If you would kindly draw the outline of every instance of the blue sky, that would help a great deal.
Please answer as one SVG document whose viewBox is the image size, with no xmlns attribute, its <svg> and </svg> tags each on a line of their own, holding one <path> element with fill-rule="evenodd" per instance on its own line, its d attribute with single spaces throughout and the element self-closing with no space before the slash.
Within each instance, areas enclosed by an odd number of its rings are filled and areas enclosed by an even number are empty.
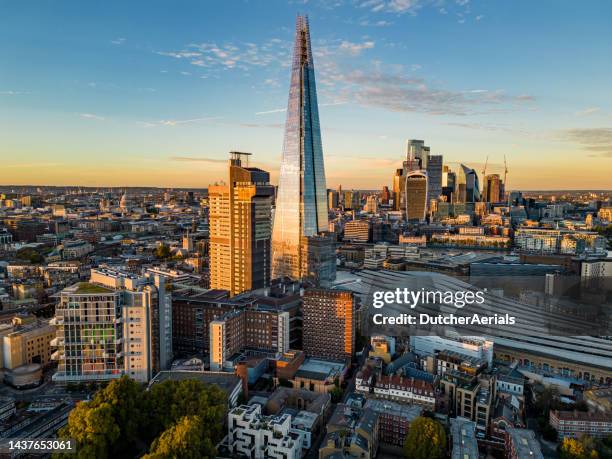
<svg viewBox="0 0 612 459">
<path fill-rule="evenodd" d="M 212 1 L 84 2 L 82 1 L 0 1 L 0 184 L 26 184 L 139 185 L 204 187 L 225 177 L 227 152 L 233 149 L 254 152 L 253 163 L 270 170 L 275 181 L 280 159 L 295 15 L 299 12 L 310 15 L 328 186 L 375 188 L 390 184 L 393 169 L 401 162 L 406 138 L 422 138 L 452 166 L 461 161 L 480 169 L 488 154 L 490 172 L 501 172 L 504 153 L 509 159 L 510 189 L 612 188 L 612 93 L 610 86 L 612 70 L 612 2 L 396 0 Z"/>
</svg>

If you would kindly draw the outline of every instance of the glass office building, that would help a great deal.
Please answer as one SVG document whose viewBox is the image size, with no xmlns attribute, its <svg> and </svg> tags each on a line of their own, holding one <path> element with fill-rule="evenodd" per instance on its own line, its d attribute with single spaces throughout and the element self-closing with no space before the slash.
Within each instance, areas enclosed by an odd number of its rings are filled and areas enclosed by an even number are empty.
<svg viewBox="0 0 612 459">
<path fill-rule="evenodd" d="M 308 21 L 307 17 L 298 16 L 296 30 L 283 150 L 272 238 L 272 275 L 274 279 L 285 275 L 293 278 L 302 278 L 300 245 L 303 237 L 310 237 L 328 229 L 326 186 L 313 61 Z"/>
</svg>

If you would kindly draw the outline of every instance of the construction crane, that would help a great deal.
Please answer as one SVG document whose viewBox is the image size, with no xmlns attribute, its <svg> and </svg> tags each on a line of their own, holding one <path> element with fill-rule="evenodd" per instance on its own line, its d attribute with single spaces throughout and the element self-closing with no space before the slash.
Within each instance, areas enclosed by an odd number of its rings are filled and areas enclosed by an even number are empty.
<svg viewBox="0 0 612 459">
<path fill-rule="evenodd" d="M 506 182 L 508 171 L 506 157 L 505 153 L 504 155 L 504 178 L 503 183 L 505 188 L 507 189 L 506 186 Z"/>
<path fill-rule="evenodd" d="M 482 173 L 483 182 L 485 181 L 486 175 L 486 171 L 488 163 L 488 155 L 487 155 Z"/>
</svg>

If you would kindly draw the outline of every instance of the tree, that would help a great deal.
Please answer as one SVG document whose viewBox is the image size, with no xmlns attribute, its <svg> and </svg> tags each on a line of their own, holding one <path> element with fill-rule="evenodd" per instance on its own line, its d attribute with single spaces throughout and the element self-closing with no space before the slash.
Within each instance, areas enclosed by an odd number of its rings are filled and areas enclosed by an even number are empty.
<svg viewBox="0 0 612 459">
<path fill-rule="evenodd" d="M 141 431 L 146 416 L 144 408 L 144 388 L 139 384 L 125 375 L 97 392 L 92 401 L 79 403 L 75 409 L 70 413 L 66 427 L 60 431 L 60 438 L 72 438 L 76 440 L 78 457 L 88 458 L 93 457 L 102 458 L 114 455 L 129 456 L 140 444 L 142 448 Z"/>
<path fill-rule="evenodd" d="M 171 253 L 170 249 L 168 245 L 161 243 L 156 249 L 155 254 L 156 258 L 162 259 L 166 259 L 170 257 Z"/>
<path fill-rule="evenodd" d="M 120 429 L 115 423 L 113 415 L 113 410 L 110 404 L 104 403 L 94 406 L 93 402 L 82 402 L 70 413 L 68 425 L 59 431 L 60 438 L 71 438 L 75 440 L 77 445 L 76 452 L 76 458 L 81 458 L 86 459 L 94 457 L 101 458 L 109 457 L 112 450 L 114 450 L 114 445 L 120 435 Z"/>
<path fill-rule="evenodd" d="M 411 423 L 404 445 L 404 456 L 408 459 L 441 459 L 446 457 L 446 436 L 444 428 L 440 423 L 430 418 L 419 416 Z"/>
<path fill-rule="evenodd" d="M 337 386 L 335 386 L 330 393 L 331 397 L 332 403 L 338 403 L 342 401 L 343 393 L 343 391 L 341 387 Z"/>
<path fill-rule="evenodd" d="M 154 459 L 177 458 L 187 459 L 210 458 L 214 458 L 216 454 L 215 446 L 212 442 L 210 437 L 202 436 L 202 432 L 206 430 L 200 416 L 185 416 L 176 423 L 163 432 L 153 443 L 151 447 L 151 452 L 143 457 L 143 459 Z"/>
<path fill-rule="evenodd" d="M 153 386 L 149 392 L 147 413 L 151 420 L 150 433 L 156 436 L 180 420 L 183 416 L 199 416 L 205 428 L 202 432 L 202 436 L 219 441 L 222 435 L 222 428 L 226 407 L 226 394 L 215 385 L 208 385 L 196 380 L 183 380 L 181 381 L 167 381 Z"/>
<path fill-rule="evenodd" d="M 579 439 L 567 438 L 564 439 L 559 448 L 559 459 L 597 459 L 600 457 L 596 449 L 594 440 L 591 437 L 583 436 Z"/>
<path fill-rule="evenodd" d="M 25 247 L 20 249 L 16 252 L 16 257 L 22 260 L 26 260 L 33 264 L 43 263 L 44 259 L 35 249 L 29 247 Z"/>
<path fill-rule="evenodd" d="M 82 402 L 70 413 L 66 427 L 59 431 L 61 439 L 72 438 L 76 440 L 77 458 L 139 457 L 149 449 L 149 458 L 192 457 L 214 457 L 215 446 L 223 437 L 223 422 L 227 405 L 226 394 L 215 385 L 205 384 L 197 380 L 169 381 L 154 385 L 148 392 L 143 386 L 125 375 L 100 389 L 90 402 Z M 193 456 L 182 454 L 182 448 L 191 442 L 194 435 L 200 440 L 186 451 L 193 451 Z"/>
</svg>

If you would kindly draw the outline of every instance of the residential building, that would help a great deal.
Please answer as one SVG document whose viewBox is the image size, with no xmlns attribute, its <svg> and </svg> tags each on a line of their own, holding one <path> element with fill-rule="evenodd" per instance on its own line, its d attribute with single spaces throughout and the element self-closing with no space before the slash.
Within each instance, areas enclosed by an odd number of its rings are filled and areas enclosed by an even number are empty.
<svg viewBox="0 0 612 459">
<path fill-rule="evenodd" d="M 304 294 L 303 301 L 303 350 L 309 356 L 335 360 L 351 360 L 355 351 L 355 299 L 352 292 L 341 290 L 315 289 L 307 289 Z"/>
<path fill-rule="evenodd" d="M 149 274 L 141 276 L 110 268 L 98 268 L 92 270 L 89 282 L 81 282 L 63 290 L 51 324 L 57 327 L 56 337 L 51 344 L 58 348 L 51 357 L 58 361 L 58 370 L 52 378 L 58 382 L 104 381 L 117 378 L 123 374 L 146 383 L 158 372 L 167 368 L 172 360 L 172 314 L 171 295 L 166 291 L 164 277 Z"/>
<path fill-rule="evenodd" d="M 229 450 L 233 453 L 254 459 L 265 458 L 292 459 L 301 459 L 304 440 L 304 433 L 298 429 L 292 428 L 292 416 L 287 414 L 263 416 L 260 404 L 244 405 L 233 408 L 228 414 L 228 435 L 227 439 Z"/>
<path fill-rule="evenodd" d="M 596 438 L 604 438 L 612 434 L 612 418 L 609 413 L 595 412 L 569 411 L 563 411 L 551 410 L 549 420 L 551 426 L 557 430 L 559 439 L 568 438 L 577 438 L 582 435 L 586 435 Z"/>
<path fill-rule="evenodd" d="M 249 157 L 249 153 L 231 152 L 229 163 L 229 184 L 209 186 L 210 248 L 210 288 L 228 290 L 232 296 L 250 290 L 269 286 L 270 280 L 271 209 L 274 188 L 269 184 L 269 173 L 257 168 L 243 166 L 243 157 Z"/>
</svg>

